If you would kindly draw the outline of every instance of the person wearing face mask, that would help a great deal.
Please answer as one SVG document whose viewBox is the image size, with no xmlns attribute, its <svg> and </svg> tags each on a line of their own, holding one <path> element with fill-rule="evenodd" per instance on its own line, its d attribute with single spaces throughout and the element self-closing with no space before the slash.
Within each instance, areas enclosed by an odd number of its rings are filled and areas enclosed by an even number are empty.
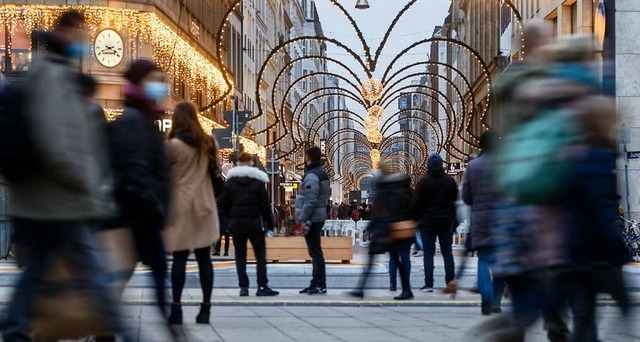
<svg viewBox="0 0 640 342">
<path fill-rule="evenodd" d="M 3 341 L 30 341 L 32 337 L 31 322 L 38 313 L 36 299 L 43 288 L 43 283 L 56 272 L 55 263 L 59 262 L 73 272 L 73 288 L 92 293 L 93 304 L 108 331 L 116 333 L 122 332 L 117 307 L 108 287 L 105 271 L 92 238 L 93 223 L 105 219 L 108 215 L 107 195 L 102 184 L 105 165 L 101 161 L 106 144 L 96 137 L 100 131 L 87 114 L 88 106 L 82 95 L 80 76 L 73 66 L 74 60 L 82 50 L 77 47 L 86 45 L 85 17 L 76 10 L 63 12 L 56 21 L 53 32 L 36 32 L 33 38 L 38 40 L 45 49 L 37 51 L 33 65 L 25 83 L 25 93 L 29 98 L 24 114 L 29 120 L 34 151 L 34 165 L 25 178 L 11 184 L 11 213 L 17 237 L 16 241 L 26 252 L 22 261 L 26 264 L 1 325 Z M 65 308 L 57 307 L 55 312 L 63 316 Z M 77 334 L 76 327 L 71 326 L 67 332 Z"/>
<path fill-rule="evenodd" d="M 129 69 L 124 75 L 128 82 L 124 90 L 125 102 L 125 111 L 112 125 L 111 129 L 113 163 L 115 183 L 114 188 L 114 196 L 120 210 L 120 222 L 132 229 L 134 241 L 140 260 L 151 268 L 155 287 L 157 305 L 165 318 L 166 316 L 165 282 L 167 274 L 167 264 L 161 230 L 165 226 L 170 200 L 170 170 L 165 154 L 165 137 L 154 122 L 165 117 L 165 111 L 160 102 L 168 96 L 168 88 L 164 80 L 164 74 L 158 65 L 149 60 L 141 59 L 133 62 Z"/>
</svg>

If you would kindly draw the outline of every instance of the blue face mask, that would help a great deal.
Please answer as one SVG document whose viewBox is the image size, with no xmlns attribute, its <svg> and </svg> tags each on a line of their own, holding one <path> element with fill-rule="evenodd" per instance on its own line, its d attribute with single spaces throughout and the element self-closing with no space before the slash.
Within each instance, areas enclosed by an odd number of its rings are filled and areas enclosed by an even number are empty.
<svg viewBox="0 0 640 342">
<path fill-rule="evenodd" d="M 68 52 L 69 57 L 78 59 L 83 57 L 87 55 L 88 53 L 88 45 L 80 42 L 73 42 L 71 43 L 70 43 L 67 49 L 67 54 Z"/>
<path fill-rule="evenodd" d="M 165 99 L 168 95 L 169 90 L 168 88 L 168 84 L 161 82 L 148 82 L 144 84 L 144 92 L 146 96 L 150 99 L 154 101 L 161 101 Z"/>
</svg>

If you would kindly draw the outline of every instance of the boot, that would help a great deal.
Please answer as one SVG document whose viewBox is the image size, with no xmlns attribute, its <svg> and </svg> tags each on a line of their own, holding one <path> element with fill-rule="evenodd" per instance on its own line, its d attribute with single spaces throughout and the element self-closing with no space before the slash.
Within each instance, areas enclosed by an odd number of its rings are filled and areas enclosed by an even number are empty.
<svg viewBox="0 0 640 342">
<path fill-rule="evenodd" d="M 491 302 L 482 302 L 481 307 L 481 313 L 486 316 L 491 315 L 492 311 L 491 304 Z"/>
<path fill-rule="evenodd" d="M 200 311 L 196 318 L 196 323 L 199 324 L 209 324 L 210 322 L 210 313 L 211 303 L 202 303 L 200 306 Z"/>
<path fill-rule="evenodd" d="M 168 319 L 168 323 L 171 325 L 180 325 L 183 323 L 183 319 L 182 308 L 180 303 L 172 303 L 171 306 L 170 314 Z"/>
<path fill-rule="evenodd" d="M 394 300 L 409 300 L 414 298 L 414 296 L 412 292 L 410 290 L 408 291 L 403 290 L 399 296 L 394 297 Z"/>
</svg>

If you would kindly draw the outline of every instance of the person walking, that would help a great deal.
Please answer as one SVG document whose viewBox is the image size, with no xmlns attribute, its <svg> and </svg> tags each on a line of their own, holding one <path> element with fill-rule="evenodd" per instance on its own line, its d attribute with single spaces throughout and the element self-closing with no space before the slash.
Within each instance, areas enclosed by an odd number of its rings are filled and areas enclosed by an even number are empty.
<svg viewBox="0 0 640 342">
<path fill-rule="evenodd" d="M 255 296 L 277 296 L 279 292 L 272 290 L 268 285 L 266 258 L 266 244 L 264 222 L 268 231 L 273 231 L 274 225 L 266 185 L 269 181 L 268 175 L 254 166 L 252 156 L 243 151 L 238 157 L 237 166 L 231 169 L 227 174 L 228 179 L 221 203 L 224 211 L 229 217 L 229 231 L 233 237 L 235 250 L 236 267 L 239 280 L 240 296 L 244 297 L 249 295 L 249 279 L 246 272 L 247 254 L 247 242 L 250 241 L 253 248 L 257 263 L 257 275 L 258 289 Z"/>
<path fill-rule="evenodd" d="M 182 293 L 185 283 L 187 259 L 192 250 L 195 255 L 198 265 L 203 300 L 195 322 L 208 325 L 210 316 L 211 298 L 214 274 L 211 259 L 211 245 L 219 238 L 219 224 L 215 197 L 210 174 L 210 163 L 220 164 L 213 139 L 204 132 L 198 120 L 197 110 L 192 103 L 182 102 L 176 105 L 172 118 L 172 125 L 166 145 L 168 160 L 171 166 L 172 186 L 172 198 L 168 223 L 163 235 L 167 250 L 172 252 L 173 256 L 171 275 L 173 300 L 169 317 L 169 324 L 182 324 L 183 318 L 181 302 Z"/>
<path fill-rule="evenodd" d="M 415 218 L 420 220 L 420 230 L 424 251 L 424 261 L 425 283 L 420 290 L 433 293 L 434 281 L 434 259 L 437 239 L 439 243 L 445 266 L 445 283 L 448 284 L 455 279 L 455 264 L 452 251 L 453 237 L 453 224 L 455 213 L 455 202 L 458 196 L 458 188 L 454 179 L 445 173 L 442 158 L 437 154 L 432 154 L 427 161 L 428 172 L 419 182 L 416 188 L 412 206 Z"/>
<path fill-rule="evenodd" d="M 117 334 L 122 332 L 122 324 L 115 301 L 108 286 L 105 270 L 93 240 L 94 222 L 101 222 L 110 215 L 108 203 L 111 187 L 103 177 L 108 171 L 108 151 L 104 134 L 89 114 L 89 106 L 81 92 L 81 78 L 71 65 L 82 56 L 88 40 L 84 16 L 76 10 L 70 10 L 61 14 L 55 23 L 53 32 L 36 32 L 37 38 L 47 47 L 46 51 L 37 51 L 24 88 L 25 94 L 30 100 L 22 114 L 28 121 L 35 162 L 30 171 L 11 181 L 10 215 L 14 225 L 16 242 L 27 254 L 21 254 L 19 261 L 26 266 L 17 283 L 0 327 L 4 342 L 27 341 L 32 340 L 31 321 L 36 317 L 37 297 L 41 294 L 46 276 L 52 272 L 54 261 L 58 261 L 74 274 L 73 286 L 77 286 L 78 290 L 92 293 L 93 304 L 106 330 Z M 63 306 L 56 309 L 63 312 Z"/>
<path fill-rule="evenodd" d="M 493 263 L 494 253 L 494 245 L 492 227 L 497 213 L 495 207 L 501 199 L 501 193 L 493 183 L 495 166 L 495 157 L 494 153 L 496 138 L 491 130 L 483 134 L 480 139 L 481 152 L 478 157 L 471 161 L 467 168 L 463 182 L 462 193 L 463 202 L 471 207 L 471 221 L 470 230 L 471 250 L 478 252 L 478 270 L 477 281 L 482 300 L 482 314 L 501 313 L 501 300 L 504 292 L 505 284 L 504 280 L 492 276 L 491 268 Z"/>
<path fill-rule="evenodd" d="M 412 195 L 410 186 L 411 180 L 409 176 L 401 173 L 392 174 L 389 167 L 385 162 L 380 162 L 378 168 L 379 179 L 376 185 L 376 196 L 373 203 L 371 220 L 367 228 L 371 238 L 369 246 L 369 259 L 364 273 L 356 290 L 349 293 L 352 297 L 363 298 L 366 284 L 372 268 L 375 255 L 388 252 L 390 256 L 389 270 L 391 281 L 391 291 L 395 291 L 397 274 L 395 269 L 399 269 L 402 287 L 402 293 L 393 299 L 398 300 L 406 300 L 414 298 L 410 283 L 410 273 L 411 269 L 410 250 L 415 232 L 415 223 L 412 219 L 411 206 L 411 199 Z M 414 226 L 407 236 L 399 237 L 394 236 L 394 225 L 409 223 Z"/>
<path fill-rule="evenodd" d="M 228 229 L 229 224 L 228 223 L 228 219 L 227 215 L 221 207 L 218 198 L 218 207 L 217 207 L 219 222 L 220 232 L 220 236 L 215 244 L 214 249 L 213 256 L 221 256 L 222 243 L 224 237 L 224 252 L 223 256 L 229 256 L 230 240 L 230 235 Z"/>
<path fill-rule="evenodd" d="M 154 121 L 165 118 L 165 110 L 160 104 L 168 94 L 168 86 L 164 81 L 165 75 L 157 64 L 149 60 L 140 59 L 133 62 L 125 75 L 128 82 L 124 90 L 125 102 L 125 112 L 111 124 L 112 155 L 114 168 L 115 186 L 114 195 L 120 210 L 120 222 L 126 227 L 131 227 L 135 246 L 139 259 L 151 268 L 155 288 L 156 304 L 164 317 L 166 317 L 166 293 L 167 263 L 164 244 L 161 232 L 167 221 L 171 193 L 170 171 L 164 148 L 165 140 L 164 134 L 158 130 Z"/>
<path fill-rule="evenodd" d="M 303 177 L 296 201 L 296 221 L 304 225 L 307 231 L 305 237 L 306 242 L 309 254 L 312 260 L 313 268 L 313 279 L 308 287 L 300 291 L 301 294 L 307 294 L 311 295 L 322 294 L 326 294 L 326 280 L 325 261 L 321 245 L 322 229 L 327 218 L 326 208 L 325 207 L 329 193 L 329 178 L 321 162 L 322 154 L 320 148 L 315 146 L 308 149 L 305 154 L 306 172 Z"/>
</svg>

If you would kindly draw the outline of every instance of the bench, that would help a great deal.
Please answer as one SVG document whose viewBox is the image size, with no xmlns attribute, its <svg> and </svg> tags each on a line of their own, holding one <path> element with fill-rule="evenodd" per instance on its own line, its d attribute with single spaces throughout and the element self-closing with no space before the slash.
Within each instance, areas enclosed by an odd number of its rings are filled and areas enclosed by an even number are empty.
<svg viewBox="0 0 640 342">
<path fill-rule="evenodd" d="M 309 263 L 311 261 L 307 249 L 304 237 L 274 237 L 266 239 L 266 253 L 267 261 L 276 263 L 287 261 L 300 261 Z M 321 237 L 321 243 L 324 256 L 327 262 L 334 261 L 345 263 L 350 263 L 353 257 L 352 242 L 352 237 Z M 255 262 L 255 257 L 250 243 L 248 243 L 247 259 Z"/>
</svg>

